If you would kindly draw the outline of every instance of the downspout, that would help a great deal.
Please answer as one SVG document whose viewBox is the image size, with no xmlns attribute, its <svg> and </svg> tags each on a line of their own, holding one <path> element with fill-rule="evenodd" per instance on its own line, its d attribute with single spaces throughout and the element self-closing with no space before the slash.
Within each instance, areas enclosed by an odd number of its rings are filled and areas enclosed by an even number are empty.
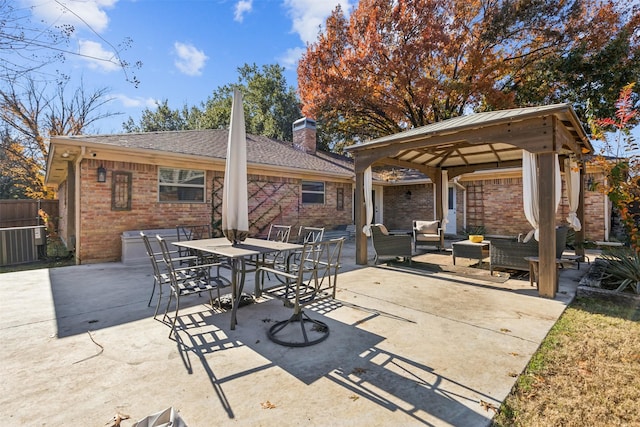
<svg viewBox="0 0 640 427">
<path fill-rule="evenodd" d="M 80 154 L 76 160 L 75 167 L 75 179 L 76 185 L 74 198 L 75 200 L 75 208 L 74 206 L 75 216 L 74 239 L 75 263 L 79 266 L 82 262 L 80 255 L 82 253 L 81 242 L 81 231 L 82 227 L 81 214 L 81 191 L 82 187 L 81 182 L 81 164 L 87 153 L 86 146 L 82 146 Z"/>
<path fill-rule="evenodd" d="M 436 219 L 437 219 L 437 213 L 436 208 L 437 202 L 436 191 L 437 191 L 436 187 L 436 183 L 434 180 L 432 184 L 433 186 L 433 218 Z"/>
</svg>

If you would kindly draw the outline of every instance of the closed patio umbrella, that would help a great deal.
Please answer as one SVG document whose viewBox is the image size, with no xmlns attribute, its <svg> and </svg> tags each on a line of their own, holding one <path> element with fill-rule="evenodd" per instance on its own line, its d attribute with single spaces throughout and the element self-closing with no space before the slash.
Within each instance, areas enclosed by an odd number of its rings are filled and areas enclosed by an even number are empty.
<svg viewBox="0 0 640 427">
<path fill-rule="evenodd" d="M 246 162 L 246 135 L 242 96 L 239 90 L 235 88 L 233 97 L 224 180 L 222 204 L 222 231 L 226 238 L 234 244 L 244 241 L 248 236 L 249 229 L 248 218 L 247 167 Z"/>
</svg>

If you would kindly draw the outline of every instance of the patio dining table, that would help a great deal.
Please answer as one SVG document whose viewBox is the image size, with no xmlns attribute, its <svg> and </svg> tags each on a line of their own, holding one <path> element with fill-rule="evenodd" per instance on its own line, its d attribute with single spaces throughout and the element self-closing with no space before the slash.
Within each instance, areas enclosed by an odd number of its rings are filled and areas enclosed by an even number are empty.
<svg viewBox="0 0 640 427">
<path fill-rule="evenodd" d="M 303 245 L 301 244 L 272 241 L 254 238 L 248 238 L 241 243 L 233 245 L 226 237 L 185 241 L 173 242 L 175 246 L 187 248 L 204 253 L 214 254 L 227 259 L 231 267 L 231 296 L 232 300 L 231 321 L 231 329 L 234 330 L 237 323 L 236 316 L 240 298 L 243 290 L 246 273 L 255 270 L 249 270 L 246 262 L 255 256 L 257 261 L 258 256 L 270 253 L 279 252 L 283 252 L 302 249 Z"/>
</svg>

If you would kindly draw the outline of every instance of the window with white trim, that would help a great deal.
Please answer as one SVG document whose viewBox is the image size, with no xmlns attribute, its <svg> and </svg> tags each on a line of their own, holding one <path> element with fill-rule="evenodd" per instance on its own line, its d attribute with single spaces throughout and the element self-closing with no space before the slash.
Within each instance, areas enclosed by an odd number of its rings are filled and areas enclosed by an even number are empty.
<svg viewBox="0 0 640 427">
<path fill-rule="evenodd" d="M 302 181 L 302 204 L 324 204 L 325 200 L 325 183 L 320 181 Z"/>
<path fill-rule="evenodd" d="M 205 171 L 170 168 L 164 168 L 162 166 L 159 170 L 159 202 L 205 202 Z"/>
</svg>

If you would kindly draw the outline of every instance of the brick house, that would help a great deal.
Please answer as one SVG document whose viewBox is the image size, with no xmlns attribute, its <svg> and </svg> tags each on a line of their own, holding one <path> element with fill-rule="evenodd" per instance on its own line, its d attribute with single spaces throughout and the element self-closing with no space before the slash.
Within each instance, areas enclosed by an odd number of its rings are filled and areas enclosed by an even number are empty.
<svg viewBox="0 0 640 427">
<path fill-rule="evenodd" d="M 221 204 L 228 130 L 186 131 L 52 137 L 47 162 L 46 185 L 57 189 L 60 207 L 59 233 L 69 248 L 75 249 L 76 263 L 88 263 L 120 261 L 122 252 L 121 234 L 126 230 L 168 229 L 180 224 L 212 224 L 215 231 L 221 224 Z M 250 235 L 265 236 L 271 223 L 292 225 L 295 231 L 299 225 L 322 226 L 328 229 L 353 222 L 352 209 L 353 175 L 351 162 L 344 157 L 316 150 L 315 121 L 302 118 L 294 123 L 294 144 L 247 134 L 247 156 Z"/>
<path fill-rule="evenodd" d="M 218 230 L 221 222 L 221 203 L 228 130 L 200 130 L 129 134 L 64 136 L 51 138 L 47 167 L 46 184 L 58 191 L 60 216 L 58 232 L 70 249 L 74 249 L 77 263 L 120 261 L 122 252 L 121 234 L 126 231 L 148 229 L 168 229 L 180 224 L 212 224 Z M 265 236 L 271 223 L 290 224 L 295 231 L 299 225 L 323 226 L 328 229 L 353 222 L 354 178 L 353 164 L 350 159 L 316 149 L 315 121 L 304 118 L 294 122 L 294 143 L 247 134 L 248 179 L 250 234 L 256 236 Z M 475 172 L 463 175 L 450 183 L 450 219 L 446 234 L 460 234 L 474 226 L 483 226 L 488 234 L 515 235 L 530 230 L 523 211 L 521 172 L 519 168 Z M 389 229 L 410 229 L 413 219 L 435 219 L 434 187 L 430 179 L 419 172 L 400 169 L 399 176 L 390 177 L 387 169 L 374 174 L 374 223 L 384 223 Z M 610 209 L 602 193 L 588 191 L 585 195 L 585 237 L 590 240 L 604 240 L 608 235 Z M 567 216 L 568 205 L 564 193 L 556 218 L 558 225 Z M 104 182 L 98 182 L 99 171 L 104 174 Z M 596 179 L 602 176 L 592 171 L 589 176 Z"/>
</svg>

